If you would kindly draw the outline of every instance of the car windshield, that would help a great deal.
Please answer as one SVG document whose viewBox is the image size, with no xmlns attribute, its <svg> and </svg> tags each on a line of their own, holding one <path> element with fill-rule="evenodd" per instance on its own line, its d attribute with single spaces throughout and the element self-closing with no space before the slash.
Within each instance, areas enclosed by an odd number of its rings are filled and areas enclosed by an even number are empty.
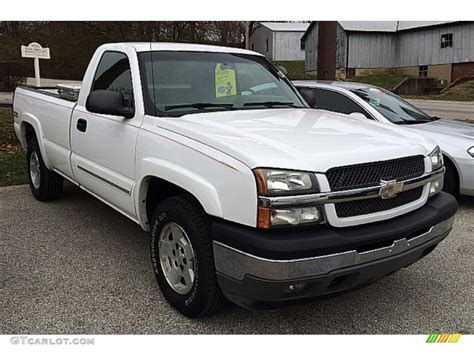
<svg viewBox="0 0 474 355">
<path fill-rule="evenodd" d="M 252 55 L 206 52 L 187 52 L 155 51 L 139 53 L 140 66 L 144 91 L 144 97 L 147 114 L 162 116 L 180 116 L 188 113 L 243 109 L 288 108 L 303 108 L 307 107 L 288 80 L 280 71 L 263 57 Z"/>
<path fill-rule="evenodd" d="M 395 95 L 390 92 L 380 88 L 372 87 L 365 87 L 361 88 L 350 90 L 367 102 L 389 120 L 396 124 L 413 124 L 430 122 L 435 119 L 425 113 L 396 95 Z"/>
</svg>

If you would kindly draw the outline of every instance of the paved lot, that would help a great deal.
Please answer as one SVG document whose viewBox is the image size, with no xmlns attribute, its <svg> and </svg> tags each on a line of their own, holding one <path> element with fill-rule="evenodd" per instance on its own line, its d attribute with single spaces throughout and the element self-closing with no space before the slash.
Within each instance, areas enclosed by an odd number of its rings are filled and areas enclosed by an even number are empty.
<svg viewBox="0 0 474 355">
<path fill-rule="evenodd" d="M 169 307 L 158 290 L 150 266 L 148 250 L 148 236 L 138 226 L 110 208 L 74 187 L 69 187 L 61 200 L 50 203 L 40 203 L 32 198 L 27 186 L 0 189 L 0 333 L 258 333 L 427 333 L 435 331 L 473 333 L 474 199 L 462 199 L 453 232 L 433 253 L 423 260 L 364 289 L 337 297 L 272 311 L 249 311 L 229 304 L 218 314 L 208 319 L 194 321 L 185 318 Z"/>
<path fill-rule="evenodd" d="M 433 100 L 408 100 L 410 103 L 424 111 L 428 114 L 434 116 L 450 119 L 466 120 L 470 121 L 474 123 L 474 102 L 441 101 Z"/>
</svg>

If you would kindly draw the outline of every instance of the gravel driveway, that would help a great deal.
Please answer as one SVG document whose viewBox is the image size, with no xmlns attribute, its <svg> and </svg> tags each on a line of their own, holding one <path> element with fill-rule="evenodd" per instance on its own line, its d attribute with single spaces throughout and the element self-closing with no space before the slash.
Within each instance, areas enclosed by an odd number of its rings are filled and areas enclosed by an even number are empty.
<svg viewBox="0 0 474 355">
<path fill-rule="evenodd" d="M 0 333 L 234 333 L 410 333 L 425 334 L 438 331 L 445 332 L 473 333 L 474 198 L 460 199 L 460 207 L 453 231 L 435 251 L 419 262 L 363 289 L 340 296 L 272 311 L 250 311 L 228 304 L 215 316 L 202 320 L 189 320 L 172 309 L 163 298 L 156 285 L 149 260 L 148 235 L 125 217 L 76 188 L 69 185 L 62 199 L 51 203 L 41 203 L 33 199 L 27 186 L 0 188 Z"/>
</svg>

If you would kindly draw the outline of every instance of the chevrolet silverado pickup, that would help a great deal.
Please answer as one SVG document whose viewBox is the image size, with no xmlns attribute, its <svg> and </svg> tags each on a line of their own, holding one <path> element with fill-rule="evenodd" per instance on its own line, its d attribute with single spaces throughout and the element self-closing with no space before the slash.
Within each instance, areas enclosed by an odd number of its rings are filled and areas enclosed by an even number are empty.
<svg viewBox="0 0 474 355">
<path fill-rule="evenodd" d="M 188 317 L 202 317 L 216 311 L 224 298 L 244 306 L 257 308 L 286 304 L 292 301 L 339 293 L 368 283 L 416 262 L 434 249 L 451 231 L 457 206 L 455 199 L 442 191 L 444 167 L 440 149 L 429 140 L 402 128 L 387 127 L 374 122 L 357 121 L 346 115 L 311 109 L 279 68 L 257 53 L 240 49 L 188 44 L 152 43 L 119 43 L 100 46 L 91 60 L 80 88 L 48 88 L 18 87 L 14 97 L 14 129 L 27 155 L 28 174 L 32 195 L 42 202 L 60 197 L 65 178 L 137 223 L 150 234 L 151 265 L 162 294 L 172 306 Z"/>
</svg>

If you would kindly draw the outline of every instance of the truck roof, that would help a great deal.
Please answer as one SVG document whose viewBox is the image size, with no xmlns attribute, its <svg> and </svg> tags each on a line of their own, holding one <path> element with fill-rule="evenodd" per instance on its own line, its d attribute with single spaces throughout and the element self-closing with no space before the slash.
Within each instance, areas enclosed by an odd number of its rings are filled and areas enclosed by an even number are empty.
<svg viewBox="0 0 474 355">
<path fill-rule="evenodd" d="M 126 42 L 122 43 L 114 43 L 104 44 L 102 47 L 109 50 L 117 49 L 121 49 L 132 46 L 137 52 L 154 51 L 190 51 L 213 52 L 230 53 L 245 54 L 263 56 L 262 54 L 253 51 L 237 48 L 220 46 L 197 44 L 182 43 L 162 42 Z"/>
</svg>

